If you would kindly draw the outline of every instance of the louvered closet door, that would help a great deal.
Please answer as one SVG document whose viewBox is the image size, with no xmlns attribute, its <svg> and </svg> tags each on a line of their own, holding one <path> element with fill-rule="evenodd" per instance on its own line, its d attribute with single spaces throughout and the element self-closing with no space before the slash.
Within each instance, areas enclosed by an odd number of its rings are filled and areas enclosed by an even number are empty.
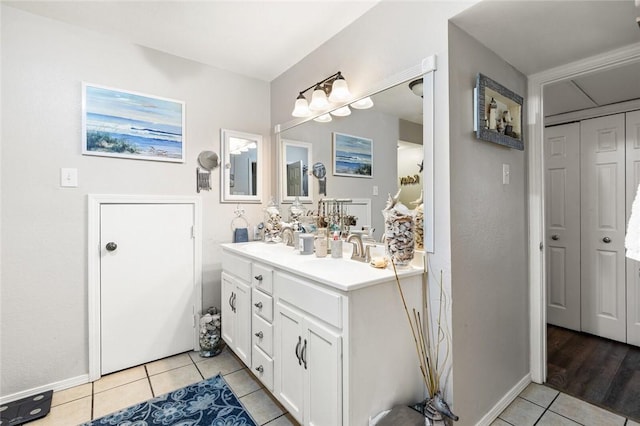
<svg viewBox="0 0 640 426">
<path fill-rule="evenodd" d="M 626 341 L 626 294 L 624 238 L 626 231 L 625 192 L 625 123 L 624 114 L 620 114 L 581 121 L 581 252 L 582 330 L 600 336 L 624 342 Z"/>
<path fill-rule="evenodd" d="M 627 185 L 626 192 L 627 200 L 626 217 L 629 218 L 631 213 L 631 208 L 640 180 L 640 111 L 626 113 L 626 147 Z M 640 346 L 640 262 L 627 258 L 627 287 L 626 291 L 627 305 L 627 343 Z"/>
<path fill-rule="evenodd" d="M 572 123 L 546 128 L 544 141 L 545 177 L 545 219 L 546 225 L 545 240 L 547 299 L 547 323 L 580 331 L 580 153 L 580 123 Z"/>
</svg>

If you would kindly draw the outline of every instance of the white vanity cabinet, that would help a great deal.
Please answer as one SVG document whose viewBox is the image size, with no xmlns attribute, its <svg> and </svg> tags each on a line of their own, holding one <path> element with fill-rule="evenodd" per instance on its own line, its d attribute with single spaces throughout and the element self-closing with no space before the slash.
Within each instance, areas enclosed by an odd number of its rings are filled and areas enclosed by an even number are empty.
<svg viewBox="0 0 640 426">
<path fill-rule="evenodd" d="M 307 425 L 342 425 L 342 363 L 341 332 L 323 321 L 325 312 L 329 315 L 339 311 L 342 301 L 340 294 L 330 294 L 323 290 L 287 274 L 278 274 L 276 280 L 276 290 L 279 297 L 276 307 L 275 348 L 275 395 L 299 423 Z M 310 301 L 320 309 L 314 309 L 319 318 L 299 307 L 308 305 L 303 299 Z M 323 305 L 332 299 L 334 306 Z"/>
<path fill-rule="evenodd" d="M 370 418 L 398 404 L 412 404 L 422 400 L 425 393 L 413 340 L 393 271 L 388 269 L 375 269 L 367 264 L 347 259 L 318 258 L 314 256 L 302 256 L 284 244 L 251 243 L 223 244 L 223 297 L 225 297 L 225 276 L 232 275 L 241 260 L 250 265 L 251 274 L 246 274 L 246 282 L 251 283 L 251 330 L 246 331 L 251 341 L 252 358 L 246 364 L 292 415 L 303 425 L 324 426 L 367 426 Z M 412 268 L 398 272 L 409 311 L 418 310 L 422 315 L 424 271 Z M 239 355 L 236 345 L 229 345 Z"/>
<path fill-rule="evenodd" d="M 245 364 L 251 365 L 251 288 L 247 283 L 238 278 L 227 273 L 223 272 L 222 277 L 222 316 L 221 320 L 222 328 L 222 337 L 229 346 Z"/>
</svg>

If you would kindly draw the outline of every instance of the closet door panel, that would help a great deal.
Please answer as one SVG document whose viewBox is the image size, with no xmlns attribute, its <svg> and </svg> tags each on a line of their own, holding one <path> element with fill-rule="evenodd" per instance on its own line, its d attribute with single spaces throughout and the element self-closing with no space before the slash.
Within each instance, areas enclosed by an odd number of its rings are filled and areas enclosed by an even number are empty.
<svg viewBox="0 0 640 426">
<path fill-rule="evenodd" d="M 626 341 L 626 297 L 624 239 L 626 231 L 625 185 L 625 114 L 612 115 L 581 121 L 581 168 L 581 307 L 582 330 L 597 335 L 619 341 Z"/>
<path fill-rule="evenodd" d="M 626 197 L 627 201 L 626 206 L 626 216 L 628 221 L 631 213 L 631 207 L 640 183 L 640 111 L 634 111 L 626 114 L 626 160 L 627 174 Z M 627 302 L 627 343 L 640 346 L 640 262 L 626 258 L 627 278 L 626 298 Z"/>
<path fill-rule="evenodd" d="M 545 161 L 545 219 L 546 223 L 545 238 L 546 251 L 547 323 L 575 330 L 580 330 L 580 159 L 580 126 L 578 122 L 545 129 L 544 151 Z"/>
</svg>

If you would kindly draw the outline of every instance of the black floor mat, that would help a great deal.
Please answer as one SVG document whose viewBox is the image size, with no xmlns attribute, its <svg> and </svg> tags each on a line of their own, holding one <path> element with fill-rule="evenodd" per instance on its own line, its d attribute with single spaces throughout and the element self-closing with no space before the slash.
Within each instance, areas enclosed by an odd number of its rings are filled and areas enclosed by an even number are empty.
<svg viewBox="0 0 640 426">
<path fill-rule="evenodd" d="M 5 404 L 0 406 L 0 425 L 5 426 L 14 426 L 23 424 L 45 416 L 50 412 L 53 391 L 51 390 L 40 394 L 35 395 Z"/>
</svg>

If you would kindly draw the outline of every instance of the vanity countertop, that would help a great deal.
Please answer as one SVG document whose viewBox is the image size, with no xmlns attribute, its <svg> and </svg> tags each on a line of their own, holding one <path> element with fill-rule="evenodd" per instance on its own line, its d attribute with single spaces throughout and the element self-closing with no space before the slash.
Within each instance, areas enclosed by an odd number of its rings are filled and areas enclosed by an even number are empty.
<svg viewBox="0 0 640 426">
<path fill-rule="evenodd" d="M 314 255 L 301 255 L 291 247 L 280 243 L 250 242 L 246 243 L 227 243 L 221 245 L 224 251 L 244 256 L 249 258 L 310 279 L 336 289 L 344 291 L 350 291 L 385 282 L 395 279 L 393 268 L 389 265 L 386 269 L 375 268 L 364 262 L 352 260 L 346 255 L 340 259 L 333 258 L 329 255 L 323 258 L 319 258 Z M 423 273 L 423 269 L 411 266 L 406 268 L 398 268 L 397 272 L 400 279 L 404 277 L 419 275 Z M 420 252 L 415 254 L 420 257 Z"/>
</svg>

